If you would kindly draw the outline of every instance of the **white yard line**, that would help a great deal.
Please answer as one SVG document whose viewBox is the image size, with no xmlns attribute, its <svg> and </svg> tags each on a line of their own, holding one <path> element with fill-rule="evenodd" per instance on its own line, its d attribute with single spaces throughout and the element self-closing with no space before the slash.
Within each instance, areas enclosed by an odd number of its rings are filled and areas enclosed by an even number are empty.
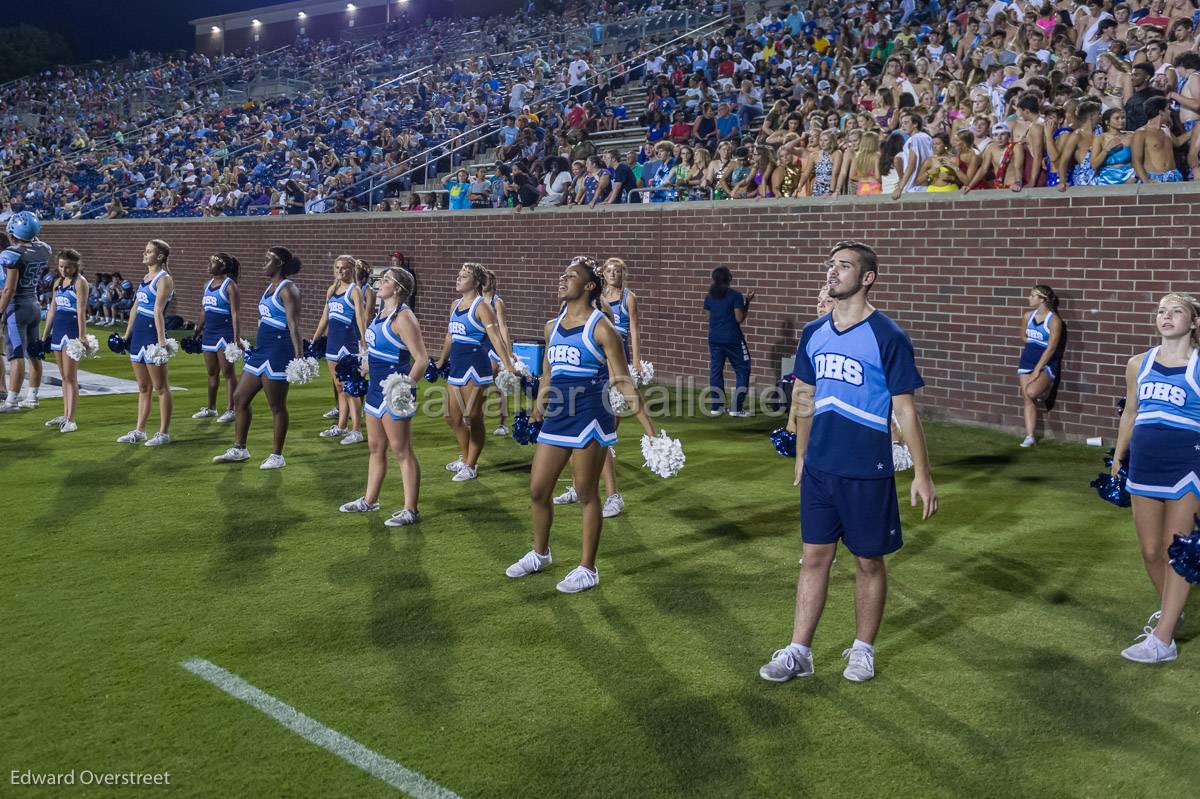
<svg viewBox="0 0 1200 799">
<path fill-rule="evenodd" d="M 328 751 L 377 778 L 417 799 L 461 799 L 458 795 L 421 775 L 377 753 L 346 736 L 322 724 L 228 671 L 204 659 L 194 658 L 179 664 L 185 669 L 230 695 L 246 703 L 306 740 Z"/>
</svg>

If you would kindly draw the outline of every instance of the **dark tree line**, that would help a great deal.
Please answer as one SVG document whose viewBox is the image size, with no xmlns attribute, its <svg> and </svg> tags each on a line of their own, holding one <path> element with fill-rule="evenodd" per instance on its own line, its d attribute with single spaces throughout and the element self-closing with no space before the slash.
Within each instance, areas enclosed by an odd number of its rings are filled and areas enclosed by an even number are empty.
<svg viewBox="0 0 1200 799">
<path fill-rule="evenodd" d="M 53 65 L 73 63 L 73 51 L 63 36 L 34 26 L 24 24 L 11 27 L 0 27 L 0 82 L 4 82 L 43 70 Z"/>
</svg>

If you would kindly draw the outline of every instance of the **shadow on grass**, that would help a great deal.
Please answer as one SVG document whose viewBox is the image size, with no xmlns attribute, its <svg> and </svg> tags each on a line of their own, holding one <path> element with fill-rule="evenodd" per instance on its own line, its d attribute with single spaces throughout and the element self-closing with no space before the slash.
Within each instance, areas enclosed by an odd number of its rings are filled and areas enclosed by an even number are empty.
<svg viewBox="0 0 1200 799">
<path fill-rule="evenodd" d="M 221 586 L 236 586 L 259 582 L 265 578 L 267 561 L 277 552 L 277 540 L 285 531 L 303 526 L 308 517 L 285 507 L 280 495 L 282 484 L 281 469 L 262 472 L 264 485 L 251 492 L 244 488 L 244 469 L 256 468 L 248 463 L 221 465 L 225 471 L 216 489 L 225 513 L 217 525 L 217 539 L 220 549 L 215 555 L 209 571 L 209 582 Z"/>
</svg>

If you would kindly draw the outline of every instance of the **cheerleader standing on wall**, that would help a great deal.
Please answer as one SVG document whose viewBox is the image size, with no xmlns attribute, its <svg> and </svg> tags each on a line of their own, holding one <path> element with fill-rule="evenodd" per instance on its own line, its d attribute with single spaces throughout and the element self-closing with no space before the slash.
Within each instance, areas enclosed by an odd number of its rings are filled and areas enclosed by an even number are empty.
<svg viewBox="0 0 1200 799">
<path fill-rule="evenodd" d="M 1115 477 L 1127 453 L 1129 462 L 1127 488 L 1132 497 L 1132 513 L 1146 571 L 1162 603 L 1135 642 L 1120 654 L 1127 659 L 1145 664 L 1175 660 L 1178 652 L 1172 636 L 1186 602 L 1189 585 L 1169 564 L 1167 550 L 1175 535 L 1186 536 L 1192 531 L 1196 514 L 1200 511 L 1200 311 L 1200 302 L 1188 294 L 1172 293 L 1161 298 L 1156 313 L 1156 327 L 1161 336 L 1161 344 L 1129 360 L 1126 371 L 1127 395 L 1113 458 L 1112 473 Z"/>
<path fill-rule="evenodd" d="M 137 422 L 135 429 L 117 439 L 119 443 L 140 443 L 152 447 L 170 443 L 169 428 L 173 404 L 168 381 L 168 368 L 166 363 L 154 364 L 147 359 L 147 350 L 154 345 L 166 348 L 165 309 L 173 294 L 173 279 L 167 270 L 171 248 L 165 241 L 155 239 L 148 242 L 143 251 L 143 264 L 148 270 L 136 293 L 135 307 L 131 309 L 124 338 L 129 342 L 130 359 L 138 387 L 138 401 Z M 158 395 L 160 420 L 159 431 L 147 440 L 145 429 L 151 409 L 151 390 Z"/>
<path fill-rule="evenodd" d="M 234 395 L 235 423 L 234 444 L 224 453 L 214 458 L 213 463 L 243 462 L 251 457 L 246 445 L 252 418 L 251 403 L 260 390 L 265 392 L 274 420 L 273 451 L 259 466 L 264 470 L 283 468 L 286 464 L 282 452 L 288 429 L 289 417 L 286 403 L 289 385 L 286 372 L 289 362 L 302 352 L 299 330 L 300 292 L 290 278 L 301 270 L 302 263 L 287 247 L 273 246 L 267 252 L 263 271 L 269 282 L 259 302 L 260 322 L 253 348 L 245 355 L 243 372 Z"/>
<path fill-rule="evenodd" d="M 65 248 L 57 253 L 57 264 L 59 275 L 52 286 L 50 303 L 46 326 L 51 332 L 51 346 L 61 377 L 64 408 L 63 414 L 46 422 L 46 427 L 58 427 L 61 433 L 69 433 L 77 430 L 75 417 L 79 394 L 78 373 L 78 361 L 68 355 L 66 350 L 67 342 L 74 339 L 84 343 L 86 335 L 86 315 L 83 308 L 89 296 L 89 285 L 81 273 L 81 256 L 75 249 Z"/>
<path fill-rule="evenodd" d="M 364 336 L 368 317 L 361 288 L 357 280 L 357 259 L 349 255 L 340 255 L 334 261 L 335 280 L 326 293 L 326 299 L 321 318 L 313 336 L 314 341 L 327 333 L 327 339 L 324 356 L 328 363 L 335 392 L 338 417 L 333 425 L 320 433 L 320 437 L 341 437 L 341 445 L 361 443 L 364 437 L 359 429 L 361 401 L 346 394 L 336 373 L 338 361 L 346 355 L 359 356 L 359 340 Z"/>
<path fill-rule="evenodd" d="M 496 294 L 497 282 L 495 273 L 485 267 L 485 283 L 482 293 L 486 302 L 492 307 L 501 336 L 505 343 L 505 351 L 509 353 L 510 360 L 515 360 L 512 351 L 512 344 L 507 323 L 506 306 L 503 300 Z M 508 399 L 506 393 L 497 389 L 500 404 L 499 423 L 493 434 L 497 436 L 507 436 L 509 432 L 506 422 L 508 414 Z M 488 349 L 488 355 L 492 370 L 493 380 L 500 370 L 500 359 L 489 339 L 484 342 Z"/>
<path fill-rule="evenodd" d="M 561 593 L 577 593 L 597 586 L 599 579 L 595 564 L 602 524 L 598 490 L 599 477 L 609 448 L 616 443 L 616 421 L 608 406 L 609 381 L 624 397 L 628 407 L 638 410 L 640 398 L 628 371 L 622 339 L 599 305 L 604 280 L 594 259 L 577 256 L 558 279 L 558 298 L 565 304 L 559 316 L 545 324 L 547 346 L 543 372 L 551 378 L 542 382 L 534 411 L 534 421 L 542 421 L 531 471 L 533 549 L 506 570 L 508 578 L 521 578 L 545 569 L 553 562 L 548 542 L 553 519 L 553 489 L 563 469 L 571 462 L 573 480 L 581 507 L 583 544 L 580 564 L 556 586 Z M 649 419 L 639 415 L 648 436 L 656 435 Z"/>
<path fill-rule="evenodd" d="M 198 333 L 201 340 L 202 352 L 207 374 L 207 405 L 191 416 L 194 420 L 217 416 L 217 422 L 228 423 L 234 420 L 233 398 L 237 382 L 234 364 L 225 357 L 225 345 L 240 346 L 239 296 L 236 282 L 240 267 L 239 260 L 223 251 L 210 256 L 209 277 L 203 296 L 203 312 Z M 226 380 L 227 397 L 224 411 L 218 417 L 216 411 L 217 394 L 222 376 Z"/>
<path fill-rule="evenodd" d="M 401 268 L 390 268 L 385 271 L 378 283 L 379 315 L 367 329 L 365 336 L 369 358 L 369 385 L 365 406 L 370 456 L 366 492 L 362 497 L 339 507 L 342 512 L 372 512 L 380 510 L 379 497 L 388 469 L 388 451 L 393 452 L 401 471 L 405 505 L 384 522 L 387 526 L 404 526 L 420 522 L 421 516 L 418 507 L 420 480 L 420 467 L 411 447 L 411 420 L 415 412 L 402 416 L 395 413 L 384 401 L 382 385 L 395 372 L 406 373 L 415 386 L 423 374 L 428 358 L 419 324 L 415 315 L 405 303 L 413 290 L 414 280 L 409 272 Z"/>
<path fill-rule="evenodd" d="M 1058 299 L 1053 289 L 1045 285 L 1035 285 L 1027 298 L 1031 309 L 1023 318 L 1021 334 L 1025 342 L 1017 370 L 1024 406 L 1025 437 L 1019 446 L 1026 448 L 1034 446 L 1038 410 L 1036 402 L 1049 395 L 1060 374 L 1061 355 L 1059 348 L 1062 338 L 1063 324 L 1057 314 Z"/>
<path fill-rule="evenodd" d="M 454 474 L 453 481 L 462 482 L 477 478 L 477 464 L 486 440 L 482 410 L 485 387 L 493 382 L 488 350 L 483 343 L 486 339 L 500 358 L 502 367 L 512 372 L 512 365 L 492 309 L 480 293 L 487 279 L 484 267 L 477 263 L 465 263 L 456 277 L 455 289 L 462 296 L 452 304 L 447 334 L 444 339 L 439 369 L 449 362 L 447 420 L 457 439 L 460 452 L 458 458 L 445 467 Z"/>
</svg>

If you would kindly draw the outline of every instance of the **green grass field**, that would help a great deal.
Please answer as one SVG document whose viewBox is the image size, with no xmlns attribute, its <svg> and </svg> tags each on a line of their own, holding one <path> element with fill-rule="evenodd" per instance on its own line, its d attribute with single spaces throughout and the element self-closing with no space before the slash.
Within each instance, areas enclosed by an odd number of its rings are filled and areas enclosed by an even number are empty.
<svg viewBox="0 0 1200 799">
<path fill-rule="evenodd" d="M 1102 466 L 1100 450 L 1051 443 L 1024 452 L 1012 435 L 940 424 L 927 429 L 943 511 L 925 524 L 903 502 L 906 547 L 890 560 L 891 593 L 873 682 L 856 686 L 842 679 L 840 652 L 853 639 L 853 560 L 844 553 L 835 566 L 830 601 L 815 642 L 816 677 L 775 686 L 759 680 L 756 669 L 788 638 L 800 546 L 791 461 L 774 455 L 766 434 L 778 421 L 692 418 L 664 422 L 684 443 L 689 461 L 679 477 L 666 482 L 637 467 L 633 435 L 618 445 L 627 511 L 604 527 L 598 590 L 568 597 L 553 588 L 579 558 L 578 509 L 558 512 L 551 574 L 510 582 L 503 569 L 529 548 L 528 447 L 490 439 L 477 481 L 455 485 L 441 466 L 454 456 L 451 434 L 440 419 L 419 419 L 413 438 L 424 472 L 420 526 L 392 531 L 381 522 L 401 505 L 399 475 L 389 475 L 382 515 L 339 515 L 336 506 L 362 494 L 367 450 L 317 438 L 330 395 L 326 381 L 292 391 L 287 469 L 261 473 L 256 464 L 269 452 L 269 415 L 260 397 L 248 465 L 213 466 L 209 460 L 231 443 L 229 427 L 188 418 L 203 403 L 201 358 L 182 354 L 172 362 L 172 383 L 193 389 L 176 395 L 175 443 L 157 450 L 113 443 L 134 422 L 134 395 L 82 399 L 78 433 L 63 436 L 41 424 L 62 409 L 58 400 L 0 422 L 0 516 L 3 520 L 0 775 L 3 796 L 149 795 L 266 797 L 393 796 L 398 792 L 181 668 L 191 658 L 206 658 L 314 718 L 464 797 L 1195 797 L 1195 765 L 1200 762 L 1200 650 L 1185 624 L 1179 662 L 1156 668 L 1127 663 L 1118 656 L 1157 604 L 1141 567 L 1129 514 L 1100 501 L 1086 485 Z M 171 788 L 35 788 L 10 785 L 10 771 L 63 772 L 69 770 L 171 772 Z M 87 369 L 129 377 L 128 361 L 106 352 Z"/>
</svg>

